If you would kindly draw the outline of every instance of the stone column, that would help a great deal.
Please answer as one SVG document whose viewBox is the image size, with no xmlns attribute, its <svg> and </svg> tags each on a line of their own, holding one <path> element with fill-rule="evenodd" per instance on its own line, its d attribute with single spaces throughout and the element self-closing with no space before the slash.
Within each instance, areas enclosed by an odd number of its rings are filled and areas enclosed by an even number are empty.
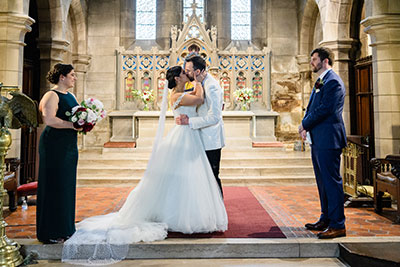
<svg viewBox="0 0 400 267">
<path fill-rule="evenodd" d="M 268 32 L 268 16 L 265 14 L 268 14 L 267 9 L 267 1 L 263 0 L 252 0 L 251 3 L 251 39 L 252 43 L 256 45 L 260 49 L 268 46 L 267 40 Z"/>
<path fill-rule="evenodd" d="M 85 99 L 86 99 L 86 80 L 88 67 L 90 62 L 91 56 L 84 54 L 74 54 L 73 56 L 72 63 L 74 67 L 75 73 L 77 78 L 73 92 L 77 99 L 79 103 Z M 85 136 L 83 135 L 79 135 L 78 138 L 78 148 L 80 149 L 84 149 L 85 147 Z"/>
<path fill-rule="evenodd" d="M 349 65 L 350 63 L 349 52 L 352 48 L 352 43 L 353 45 L 354 40 L 349 38 L 350 39 L 342 39 L 331 41 L 324 41 L 320 43 L 321 46 L 328 47 L 334 52 L 335 56 L 335 61 L 333 65 L 333 69 L 340 77 L 343 81 L 346 88 L 345 103 L 344 102 L 343 117 L 347 135 L 350 134 L 351 127 L 350 126 L 350 113 L 349 90 Z"/>
<path fill-rule="evenodd" d="M 34 24 L 34 20 L 28 16 L 29 1 L 25 0 L 21 1 L 3 1 L 0 2 L 0 82 L 2 82 L 4 86 L 17 86 L 22 89 L 23 65 L 23 49 L 25 45 L 24 41 L 25 35 L 28 31 L 32 31 L 30 25 Z M 12 144 L 8 153 L 9 157 L 20 157 L 20 130 L 11 130 L 12 138 Z"/>
<path fill-rule="evenodd" d="M 400 153 L 400 68 L 400 1 L 368 1 L 365 5 L 373 5 L 372 15 L 361 22 L 365 27 L 365 32 L 370 35 L 371 39 L 373 72 L 374 121 L 375 137 L 375 149 L 376 157 L 385 157 L 387 154 Z"/>
<path fill-rule="evenodd" d="M 129 49 L 135 41 L 136 27 L 135 29 L 136 23 L 136 1 L 132 0 L 121 0 L 120 10 L 121 14 L 121 21 L 120 26 L 121 24 L 120 39 L 120 45 L 124 47 L 125 49 Z"/>
<path fill-rule="evenodd" d="M 170 48 L 170 33 L 172 25 L 177 25 L 180 30 L 182 27 L 182 0 L 157 0 L 156 21 L 157 28 L 156 29 L 156 42 L 160 45 L 161 49 L 165 50 Z"/>
<path fill-rule="evenodd" d="M 27 10 L 8 10 L 9 5 L 2 3 L 0 6 L 0 82 L 7 86 L 22 86 L 23 62 L 23 49 L 25 45 L 24 40 L 26 32 L 31 31 L 31 26 L 35 21 L 27 15 Z M 23 1 L 26 2 L 30 1 Z"/>
<path fill-rule="evenodd" d="M 211 28 L 211 26 L 216 26 L 218 31 L 217 42 L 218 49 L 222 50 L 226 48 L 230 44 L 231 40 L 231 20 L 230 16 L 231 10 L 230 0 L 222 0 L 218 1 L 212 0 L 206 0 L 205 3 L 205 16 L 206 28 Z"/>
<path fill-rule="evenodd" d="M 74 93 L 77 98 L 78 102 L 79 102 L 85 99 L 86 95 L 85 89 L 86 87 L 86 78 L 91 56 L 84 54 L 74 54 L 72 63 L 74 67 L 75 72 L 77 76 L 77 80 L 75 84 L 74 91 Z"/>
<path fill-rule="evenodd" d="M 40 82 L 41 86 L 40 91 L 40 98 L 50 89 L 51 85 L 46 78 L 47 73 L 54 65 L 63 61 L 63 57 L 64 53 L 68 51 L 69 42 L 65 40 L 59 40 L 51 39 L 53 40 L 45 39 L 38 39 L 38 47 L 40 50 L 40 61 L 41 73 Z"/>
<path fill-rule="evenodd" d="M 299 55 L 295 58 L 297 59 L 297 63 L 299 66 L 300 80 L 301 94 L 302 107 L 301 105 L 302 111 L 302 116 L 300 117 L 303 117 L 310 98 L 312 87 L 311 71 L 309 61 L 310 63 L 310 57 L 307 55 Z"/>
</svg>

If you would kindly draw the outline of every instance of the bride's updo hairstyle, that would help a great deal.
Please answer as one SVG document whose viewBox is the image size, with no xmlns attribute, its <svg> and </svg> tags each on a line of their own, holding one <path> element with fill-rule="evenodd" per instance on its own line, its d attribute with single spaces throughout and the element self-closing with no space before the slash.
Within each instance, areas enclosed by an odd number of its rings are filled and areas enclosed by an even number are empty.
<svg viewBox="0 0 400 267">
<path fill-rule="evenodd" d="M 55 65 L 54 65 L 53 69 L 48 72 L 47 77 L 46 77 L 49 82 L 53 84 L 57 84 L 58 83 L 60 79 L 60 75 L 66 76 L 74 69 L 72 65 L 70 64 L 63 64 L 59 63 Z"/>
<path fill-rule="evenodd" d="M 168 88 L 171 89 L 175 87 L 176 85 L 175 77 L 181 76 L 180 75 L 182 71 L 182 67 L 178 66 L 174 66 L 169 69 L 166 74 L 166 78 L 168 81 Z"/>
</svg>

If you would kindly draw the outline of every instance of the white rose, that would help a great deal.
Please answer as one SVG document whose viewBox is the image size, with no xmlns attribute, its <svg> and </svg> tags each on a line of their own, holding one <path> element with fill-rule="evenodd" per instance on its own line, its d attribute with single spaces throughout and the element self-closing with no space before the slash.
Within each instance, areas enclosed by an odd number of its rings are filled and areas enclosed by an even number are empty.
<svg viewBox="0 0 400 267">
<path fill-rule="evenodd" d="M 97 120 L 97 116 L 92 110 L 88 109 L 88 113 L 87 120 L 89 123 L 95 123 Z"/>
<path fill-rule="evenodd" d="M 92 102 L 92 104 L 96 106 L 96 108 L 100 110 L 103 109 L 103 105 L 102 102 L 96 99 L 95 98 Z"/>
<path fill-rule="evenodd" d="M 86 119 L 88 115 L 88 112 L 82 111 L 80 114 L 79 118 L 82 119 Z"/>
<path fill-rule="evenodd" d="M 76 110 L 80 107 L 82 106 L 78 105 L 73 107 L 71 112 L 73 113 L 71 114 L 75 114 Z"/>
</svg>

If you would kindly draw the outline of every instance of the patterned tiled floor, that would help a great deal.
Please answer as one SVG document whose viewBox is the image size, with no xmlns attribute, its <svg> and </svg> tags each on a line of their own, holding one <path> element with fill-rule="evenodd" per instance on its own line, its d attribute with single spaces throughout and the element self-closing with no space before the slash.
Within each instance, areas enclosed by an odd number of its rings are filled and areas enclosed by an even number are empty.
<svg viewBox="0 0 400 267">
<path fill-rule="evenodd" d="M 303 227 L 305 223 L 316 221 L 319 215 L 319 203 L 317 190 L 315 185 L 297 185 L 295 186 L 249 186 L 249 188 L 282 230 L 288 238 L 315 238 L 315 232 L 308 231 Z M 400 236 L 400 225 L 394 225 L 391 220 L 394 214 L 394 210 L 390 209 L 385 209 L 382 215 L 375 214 L 372 207 L 345 207 L 346 218 L 347 236 Z M 116 211 L 120 208 L 128 194 L 132 188 L 126 187 L 116 187 L 112 188 L 77 188 L 77 209 L 76 220 L 78 221 L 90 216 L 104 214 Z M 35 218 L 36 206 L 29 206 L 28 211 L 22 211 L 19 206 L 16 212 L 11 213 L 7 210 L 4 210 L 5 221 L 9 224 L 6 229 L 6 233 L 9 238 L 36 238 L 35 229 Z"/>
</svg>

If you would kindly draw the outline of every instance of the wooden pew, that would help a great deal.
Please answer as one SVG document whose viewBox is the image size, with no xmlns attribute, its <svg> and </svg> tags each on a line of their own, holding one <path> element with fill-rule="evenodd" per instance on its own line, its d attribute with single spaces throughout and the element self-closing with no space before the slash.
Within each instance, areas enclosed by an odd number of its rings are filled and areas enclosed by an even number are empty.
<svg viewBox="0 0 400 267">
<path fill-rule="evenodd" d="M 17 196 L 18 176 L 20 161 L 18 158 L 6 158 L 5 161 L 4 182 L 4 189 L 8 191 L 7 192 L 9 197 L 9 207 L 10 211 L 15 211 L 17 208 Z"/>
<path fill-rule="evenodd" d="M 376 213 L 381 213 L 383 205 L 382 204 L 382 198 L 385 192 L 389 193 L 393 198 L 397 200 L 397 212 L 396 217 L 394 223 L 400 223 L 400 163 L 400 154 L 396 154 L 394 155 L 387 155 L 385 159 L 379 159 L 375 158 L 371 160 L 371 164 L 373 169 L 374 187 L 374 205 Z"/>
</svg>

